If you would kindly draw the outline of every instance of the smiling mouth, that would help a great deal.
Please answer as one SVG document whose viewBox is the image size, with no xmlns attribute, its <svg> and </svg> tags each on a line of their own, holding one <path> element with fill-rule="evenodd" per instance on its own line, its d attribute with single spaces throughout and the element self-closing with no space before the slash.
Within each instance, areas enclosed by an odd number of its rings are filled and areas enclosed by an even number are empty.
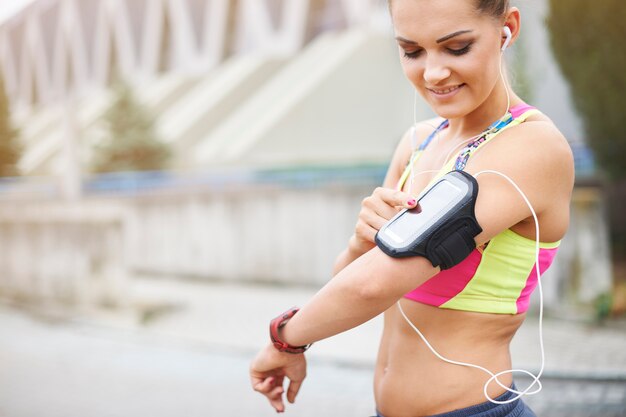
<svg viewBox="0 0 626 417">
<path fill-rule="evenodd" d="M 443 95 L 451 93 L 459 89 L 465 85 L 466 84 L 460 84 L 458 85 L 446 88 L 440 89 L 428 88 L 428 90 L 438 95 Z"/>
</svg>

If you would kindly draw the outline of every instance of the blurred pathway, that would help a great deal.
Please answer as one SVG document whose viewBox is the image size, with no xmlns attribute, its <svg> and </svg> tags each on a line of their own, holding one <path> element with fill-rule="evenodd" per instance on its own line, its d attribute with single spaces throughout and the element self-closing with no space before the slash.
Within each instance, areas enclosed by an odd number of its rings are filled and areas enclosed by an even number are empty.
<svg viewBox="0 0 626 417">
<path fill-rule="evenodd" d="M 276 415 L 259 395 L 250 390 L 247 375 L 248 363 L 258 347 L 265 343 L 267 320 L 291 305 L 301 304 L 314 293 L 308 289 L 190 283 L 161 279 L 138 279 L 132 293 L 144 312 L 140 315 L 133 311 L 111 313 L 93 312 L 77 317 L 51 319 L 52 315 L 35 315 L 0 305 L 0 416 L 20 417 L 43 416 L 84 417 L 149 415 L 154 416 L 265 416 Z M 626 416 L 626 330 L 618 328 L 596 328 L 574 323 L 546 321 L 544 329 L 547 361 L 543 392 L 527 400 L 541 417 L 609 417 Z M 309 355 L 310 371 L 297 404 L 288 408 L 287 416 L 328 416 L 363 417 L 371 415 L 374 406 L 371 391 L 372 367 L 381 325 L 379 318 L 361 327 L 316 345 Z M 539 364 L 536 318 L 529 317 L 516 336 L 512 348 L 515 366 L 534 370 Z M 518 386 L 527 382 L 518 377 Z"/>
</svg>

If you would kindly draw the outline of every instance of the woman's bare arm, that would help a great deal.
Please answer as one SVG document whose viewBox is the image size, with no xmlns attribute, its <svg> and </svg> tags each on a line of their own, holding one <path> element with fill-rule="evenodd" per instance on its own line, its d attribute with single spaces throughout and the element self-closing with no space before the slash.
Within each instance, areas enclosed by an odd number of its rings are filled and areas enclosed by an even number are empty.
<svg viewBox="0 0 626 417">
<path fill-rule="evenodd" d="M 281 339 L 291 345 L 300 346 L 324 339 L 362 324 L 386 310 L 405 293 L 418 286 L 439 271 L 427 259 L 420 257 L 397 259 L 389 257 L 376 247 L 344 266 L 282 329 Z M 546 123 L 528 123 L 506 132 L 468 165 L 468 172 L 477 173 L 487 169 L 501 171 L 512 179 L 526 194 L 540 219 L 547 218 L 541 234 L 560 238 L 567 228 L 569 199 L 574 180 L 572 155 L 567 143 L 557 130 Z M 531 211 L 509 183 L 495 176 L 483 175 L 478 178 L 480 189 L 476 206 L 476 216 L 484 231 L 475 238 L 478 244 L 488 241 L 499 233 L 528 219 Z M 250 368 L 251 381 L 254 388 L 267 397 L 277 410 L 283 410 L 283 378 L 291 379 L 287 397 L 292 403 L 306 375 L 306 363 L 303 355 L 292 355 L 276 351 L 269 343 L 256 357 Z"/>
<path fill-rule="evenodd" d="M 375 247 L 342 269 L 283 329 L 285 341 L 294 345 L 303 345 L 323 339 L 357 326 L 369 320 L 387 309 L 405 293 L 415 288 L 438 272 L 427 259 L 419 257 L 399 259 L 389 257 Z M 487 151 L 469 167 L 473 173 L 488 169 L 501 171 L 514 180 L 525 193 L 539 216 L 553 210 L 556 204 L 568 203 L 573 183 L 573 162 L 569 147 L 558 131 L 543 121 L 522 125 L 502 137 L 498 145 Z M 480 189 L 476 206 L 476 215 L 483 232 L 476 239 L 478 243 L 489 241 L 492 237 L 530 217 L 530 210 L 514 188 L 506 181 L 491 175 L 481 175 L 478 179 Z M 545 228 L 546 233 L 556 226 L 548 223 Z M 565 212 L 563 222 L 566 226 L 567 220 Z M 515 159 L 506 156 L 515 154 Z"/>
</svg>

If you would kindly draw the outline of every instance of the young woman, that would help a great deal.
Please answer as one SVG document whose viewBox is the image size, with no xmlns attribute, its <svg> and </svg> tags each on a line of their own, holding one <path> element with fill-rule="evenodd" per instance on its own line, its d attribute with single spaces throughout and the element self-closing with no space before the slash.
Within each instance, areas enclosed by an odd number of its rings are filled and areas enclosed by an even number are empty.
<svg viewBox="0 0 626 417">
<path fill-rule="evenodd" d="M 509 343 L 525 318 L 529 297 L 537 283 L 537 269 L 545 270 L 551 262 L 569 223 L 569 204 L 574 181 L 573 160 L 568 144 L 550 119 L 525 103 L 513 92 L 502 74 L 503 51 L 520 35 L 520 12 L 505 0 L 390 0 L 390 9 L 403 71 L 418 92 L 440 118 L 416 124 L 399 143 L 383 185 L 363 201 L 354 235 L 336 261 L 334 278 L 309 302 L 298 311 L 273 322 L 275 344 L 269 343 L 252 362 L 250 371 L 253 388 L 267 397 L 276 411 L 283 412 L 284 378 L 290 379 L 286 399 L 293 403 L 306 373 L 304 346 L 352 328 L 384 312 L 384 327 L 376 367 L 374 388 L 378 414 L 385 417 L 448 416 L 488 416 L 535 416 L 515 394 L 512 373 L 500 374 L 495 382 L 485 370 L 449 363 L 436 356 L 413 327 L 420 330 L 432 348 L 447 359 L 478 365 L 494 374 L 511 368 Z M 476 249 L 456 266 L 442 271 L 424 257 L 392 258 L 381 251 L 374 242 L 376 232 L 401 209 L 416 207 L 415 197 L 436 179 L 455 168 L 475 175 L 479 185 L 475 214 L 483 232 L 475 237 Z M 511 183 L 499 174 L 477 174 L 486 170 L 503 173 L 523 191 L 537 215 L 540 247 L 536 250 L 536 225 L 531 209 Z"/>
</svg>

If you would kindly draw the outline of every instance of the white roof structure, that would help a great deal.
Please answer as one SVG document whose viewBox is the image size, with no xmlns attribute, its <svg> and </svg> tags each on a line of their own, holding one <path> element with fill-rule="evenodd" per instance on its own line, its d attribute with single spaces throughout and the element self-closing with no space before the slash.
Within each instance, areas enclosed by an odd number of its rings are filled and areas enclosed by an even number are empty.
<svg viewBox="0 0 626 417">
<path fill-rule="evenodd" d="M 157 133 L 175 149 L 174 169 L 199 170 L 215 166 L 276 166 L 379 163 L 387 161 L 396 142 L 413 121 L 413 91 L 400 69 L 385 1 L 375 0 L 35 0 L 0 24 L 0 68 L 26 148 L 20 166 L 26 175 L 61 175 L 67 167 L 62 157 L 69 127 L 73 125 L 84 163 L 89 156 L 89 147 L 102 136 L 98 122 L 110 100 L 106 91 L 114 70 L 133 85 L 140 100 L 157 116 Z M 551 82 L 537 85 L 535 103 L 571 131 L 565 134 L 571 139 L 582 130 L 570 106 L 567 89 L 551 57 L 541 20 L 546 9 L 546 0 L 529 0 L 527 25 L 538 60 L 527 65 Z M 419 119 L 432 116 L 422 104 L 417 109 Z"/>
<path fill-rule="evenodd" d="M 320 31 L 365 24 L 384 14 L 385 6 L 374 0 L 81 0 L 36 0 L 0 25 L 0 69 L 14 105 L 22 109 L 63 99 L 69 92 L 77 95 L 90 94 L 94 87 L 106 87 L 114 67 L 128 79 L 135 81 L 167 72 L 202 75 L 234 54 L 252 52 L 270 55 L 289 55 L 296 52 Z"/>
</svg>

